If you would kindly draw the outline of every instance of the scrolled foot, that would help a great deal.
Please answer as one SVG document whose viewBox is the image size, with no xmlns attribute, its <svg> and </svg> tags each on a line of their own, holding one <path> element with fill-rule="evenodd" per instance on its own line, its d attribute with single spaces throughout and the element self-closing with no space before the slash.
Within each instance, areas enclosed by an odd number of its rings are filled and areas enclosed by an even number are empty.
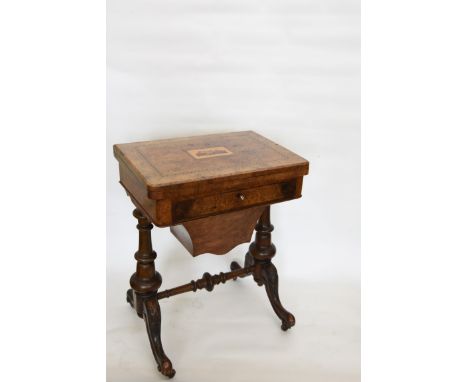
<svg viewBox="0 0 468 382">
<path fill-rule="evenodd" d="M 143 299 L 143 317 L 145 321 L 148 335 L 153 354 L 158 365 L 158 369 L 165 377 L 173 378 L 176 372 L 173 368 L 171 362 L 164 352 L 161 340 L 161 313 L 159 303 L 156 298 L 156 296 L 150 296 Z"/>
<path fill-rule="evenodd" d="M 241 269 L 241 267 L 238 262 L 234 261 L 232 262 L 231 262 L 230 266 L 230 270 L 232 271 L 236 270 Z"/>
<path fill-rule="evenodd" d="M 291 328 L 295 325 L 295 316 L 290 313 L 289 313 L 286 320 L 282 320 L 281 330 L 286 331 Z"/>
<path fill-rule="evenodd" d="M 165 376 L 169 378 L 173 378 L 175 376 L 176 372 L 173 368 L 170 360 L 166 358 L 167 359 L 163 360 L 161 366 L 158 365 L 158 371 L 159 371 Z"/>
<path fill-rule="evenodd" d="M 133 295 L 133 291 L 132 289 L 128 289 L 126 295 L 126 301 L 130 304 L 132 308 L 134 308 Z"/>
<path fill-rule="evenodd" d="M 278 290 L 278 276 L 276 268 L 273 263 L 269 262 L 262 264 L 260 274 L 256 276 L 257 280 L 256 281 L 265 286 L 266 291 L 270 302 L 274 311 L 279 318 L 282 322 L 281 328 L 284 332 L 289 329 L 295 325 L 295 319 L 294 315 L 287 311 L 283 306 L 280 300 Z"/>
<path fill-rule="evenodd" d="M 230 270 L 232 271 L 236 270 L 241 269 L 241 267 L 238 262 L 234 261 L 232 262 L 231 262 L 230 266 Z M 233 281 L 236 281 L 237 279 L 237 277 L 233 278 Z"/>
<path fill-rule="evenodd" d="M 244 268 L 250 267 L 250 266 L 254 265 L 254 260 L 252 256 L 248 251 L 246 255 L 245 254 L 244 264 Z M 231 261 L 230 267 L 231 271 L 237 270 L 242 268 L 238 262 L 234 261 L 232 263 Z M 246 275 L 242 276 L 238 276 L 242 278 L 248 276 Z M 237 277 L 233 279 L 234 281 L 238 278 Z"/>
</svg>

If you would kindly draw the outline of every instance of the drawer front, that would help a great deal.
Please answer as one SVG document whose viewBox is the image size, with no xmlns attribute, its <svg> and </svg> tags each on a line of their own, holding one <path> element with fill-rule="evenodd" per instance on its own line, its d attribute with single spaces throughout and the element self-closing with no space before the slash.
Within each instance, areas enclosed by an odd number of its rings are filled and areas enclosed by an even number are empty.
<svg viewBox="0 0 468 382">
<path fill-rule="evenodd" d="M 299 197 L 300 190 L 296 192 L 298 182 L 295 178 L 288 181 L 239 191 L 229 192 L 193 199 L 178 201 L 174 202 L 172 209 L 173 222 L 178 222 L 216 214 L 229 211 L 237 210 L 257 205 L 266 204 L 270 204 Z"/>
</svg>

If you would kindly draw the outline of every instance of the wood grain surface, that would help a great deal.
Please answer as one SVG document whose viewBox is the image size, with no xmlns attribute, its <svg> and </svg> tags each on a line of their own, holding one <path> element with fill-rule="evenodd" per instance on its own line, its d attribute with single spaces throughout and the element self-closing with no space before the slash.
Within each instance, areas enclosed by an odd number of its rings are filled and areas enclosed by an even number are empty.
<svg viewBox="0 0 468 382">
<path fill-rule="evenodd" d="M 308 171 L 308 162 L 303 158 L 252 131 L 239 132 L 114 145 L 114 152 L 119 163 L 120 181 L 135 205 L 155 224 L 160 227 L 171 226 L 194 220 L 247 209 L 258 206 L 264 206 L 301 197 L 302 179 Z"/>
<path fill-rule="evenodd" d="M 179 225 L 171 226 L 171 231 L 174 235 L 183 245 L 193 257 L 201 254 L 208 253 L 220 255 L 225 254 L 241 243 L 250 242 L 256 222 L 266 207 L 260 206 L 238 211 L 213 216 L 183 223 Z"/>
<path fill-rule="evenodd" d="M 252 131 L 205 135 L 201 136 L 121 144 L 114 145 L 114 153 L 117 159 L 128 167 L 145 185 L 151 199 L 161 199 L 175 195 L 173 191 L 177 188 L 177 193 L 182 195 L 185 188 L 189 189 L 189 193 L 198 193 L 209 192 L 227 181 L 237 181 L 255 176 L 282 174 L 291 177 L 304 176 L 308 171 L 308 161 L 279 145 Z M 264 183 L 269 180 L 264 178 Z"/>
</svg>

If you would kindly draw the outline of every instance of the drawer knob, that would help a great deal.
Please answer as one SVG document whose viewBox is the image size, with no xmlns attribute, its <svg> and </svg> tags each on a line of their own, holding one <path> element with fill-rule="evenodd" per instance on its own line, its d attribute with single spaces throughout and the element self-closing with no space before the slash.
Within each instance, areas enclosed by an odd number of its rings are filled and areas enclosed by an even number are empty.
<svg viewBox="0 0 468 382">
<path fill-rule="evenodd" d="M 238 196 L 240 200 L 244 201 L 246 198 L 244 194 L 243 193 L 239 193 Z"/>
</svg>

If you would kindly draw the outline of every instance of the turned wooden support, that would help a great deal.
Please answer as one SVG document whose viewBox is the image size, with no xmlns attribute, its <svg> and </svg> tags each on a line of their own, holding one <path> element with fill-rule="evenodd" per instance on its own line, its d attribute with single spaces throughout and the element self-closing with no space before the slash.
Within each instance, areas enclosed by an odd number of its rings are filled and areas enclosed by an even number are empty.
<svg viewBox="0 0 468 382">
<path fill-rule="evenodd" d="M 255 227 L 256 233 L 254 242 L 250 244 L 248 252 L 245 257 L 244 268 L 253 267 L 253 278 L 259 286 L 265 286 L 266 292 L 273 309 L 282 322 L 281 329 L 286 330 L 295 325 L 295 317 L 282 306 L 279 296 L 278 289 L 278 275 L 277 270 L 271 260 L 276 255 L 276 249 L 271 239 L 271 233 L 274 228 L 270 221 L 270 206 L 265 208 Z M 240 268 L 239 263 L 233 262 L 230 268 L 234 270 Z"/>
<path fill-rule="evenodd" d="M 144 297 L 154 296 L 157 292 L 162 283 L 162 279 L 160 273 L 156 271 L 154 260 L 156 259 L 157 255 L 152 246 L 151 231 L 153 226 L 140 210 L 136 209 L 133 212 L 133 216 L 138 219 L 137 228 L 139 232 L 139 238 L 138 249 L 134 256 L 137 262 L 136 267 L 136 272 L 130 277 L 130 285 L 134 293 L 134 307 L 140 317 L 142 317 L 143 311 L 143 307 L 142 302 Z"/>
<path fill-rule="evenodd" d="M 135 258 L 137 262 L 136 271 L 130 278 L 131 289 L 127 291 L 127 300 L 136 311 L 139 316 L 144 319 L 152 351 L 155 359 L 158 365 L 158 370 L 164 375 L 171 378 L 175 375 L 175 371 L 172 366 L 171 362 L 164 352 L 161 340 L 161 313 L 159 303 L 157 299 L 157 292 L 162 282 L 161 275 L 156 271 L 154 261 L 157 256 L 156 252 L 152 249 L 151 231 L 153 226 L 145 215 L 140 210 L 134 209 L 133 216 L 138 219 L 139 243 Z"/>
<path fill-rule="evenodd" d="M 264 210 L 257 223 L 255 227 L 256 233 L 254 242 L 251 243 L 249 247 L 249 252 L 256 261 L 257 259 L 257 263 L 264 261 L 269 261 L 275 256 L 276 252 L 276 248 L 272 242 L 271 237 L 271 233 L 274 229 L 274 227 L 270 221 L 270 206 L 267 206 Z"/>
<path fill-rule="evenodd" d="M 189 283 L 170 289 L 157 293 L 157 297 L 159 301 L 159 299 L 168 298 L 172 296 L 192 291 L 192 292 L 196 292 L 198 290 L 205 289 L 210 292 L 211 292 L 217 284 L 224 283 L 230 280 L 234 280 L 238 277 L 244 277 L 253 273 L 254 266 L 246 268 L 239 268 L 227 273 L 222 272 L 216 275 L 212 275 L 207 272 L 203 274 L 202 278 L 197 280 L 193 280 Z"/>
</svg>

